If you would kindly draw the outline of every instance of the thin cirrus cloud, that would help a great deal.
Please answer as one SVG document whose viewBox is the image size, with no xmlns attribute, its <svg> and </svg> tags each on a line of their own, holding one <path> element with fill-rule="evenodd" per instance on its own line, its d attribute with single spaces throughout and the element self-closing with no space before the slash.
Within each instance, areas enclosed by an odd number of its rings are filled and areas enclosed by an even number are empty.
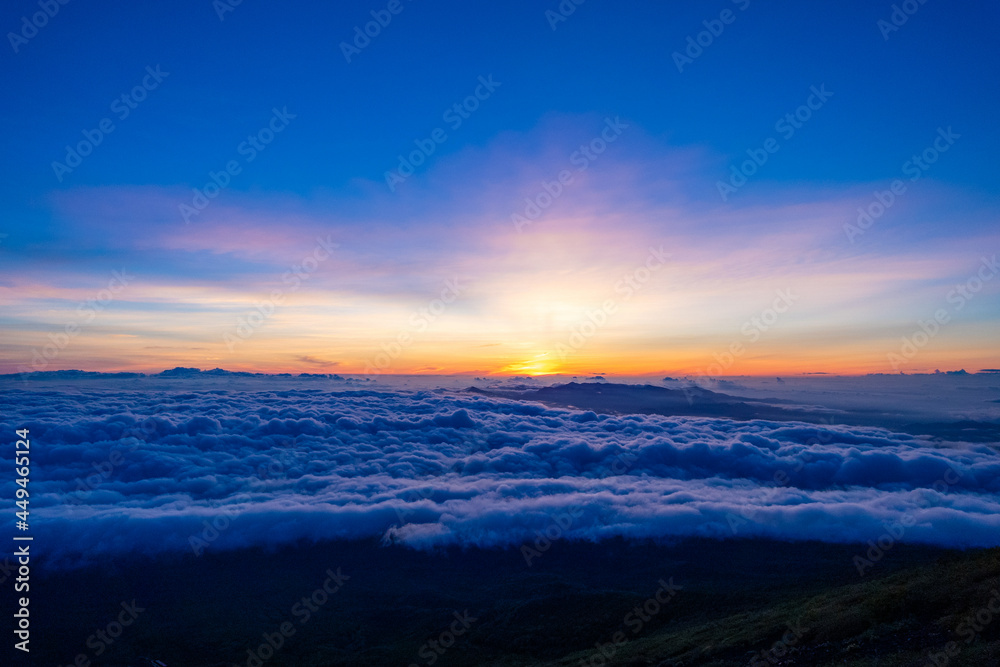
<svg viewBox="0 0 1000 667">
<path fill-rule="evenodd" d="M 698 368 L 711 350 L 728 347 L 743 323 L 769 306 L 777 290 L 793 290 L 799 300 L 756 354 L 766 356 L 771 345 L 796 351 L 798 365 L 836 345 L 847 352 L 842 369 L 876 371 L 896 332 L 933 313 L 953 282 L 967 279 L 997 238 L 984 221 L 996 215 L 987 204 L 930 183 L 916 189 L 851 244 L 843 228 L 871 198 L 869 185 L 780 186 L 762 179 L 750 182 L 725 205 L 714 191 L 725 161 L 697 147 L 672 147 L 633 124 L 582 172 L 574 170 L 573 151 L 601 132 L 603 118 L 553 115 L 531 132 L 502 134 L 488 144 L 438 158 L 390 193 L 382 182 L 358 181 L 341 191 L 318 191 L 311 197 L 226 190 L 187 225 L 177 207 L 191 198 L 190 189 L 143 186 L 83 188 L 53 194 L 50 226 L 19 240 L 21 272 L 1 286 L 7 321 L 18 329 L 2 354 L 5 368 L 24 363 L 48 332 L 65 324 L 81 300 L 103 288 L 114 269 L 125 269 L 137 277 L 94 325 L 114 326 L 146 346 L 179 336 L 215 350 L 210 356 L 221 365 L 297 368 L 296 357 L 335 358 L 344 370 L 359 372 L 380 343 L 408 329 L 411 316 L 437 298 L 449 279 L 460 278 L 461 294 L 433 324 L 434 340 L 418 341 L 394 366 L 401 371 L 429 366 L 455 371 L 486 367 L 498 371 L 525 356 L 545 354 L 606 299 L 615 299 L 619 313 L 580 351 L 580 363 L 612 358 L 633 369 L 656 354 L 664 367 Z M 222 334 L 276 288 L 286 300 L 236 354 L 224 347 Z M 542 203 L 564 169 L 574 177 L 537 217 L 517 229 L 510 216 L 526 214 L 526 197 Z M 626 298 L 620 282 L 645 264 L 653 247 L 670 258 Z M 286 278 L 318 249 L 318 238 L 337 248 L 292 290 Z M 99 341 L 64 349 L 58 367 L 82 366 Z M 938 232 L 949 215 L 944 201 L 963 212 L 963 233 L 942 240 Z M 996 319 L 980 301 L 967 311 L 972 319 Z M 847 339 L 813 334 L 838 327 L 850 328 Z M 162 367 L 147 353 L 142 368 Z M 943 344 L 938 359 L 955 359 Z M 138 367 L 124 355 L 117 367 Z M 628 357 L 629 346 L 641 351 L 642 359 Z M 165 310 L 177 315 L 152 321 Z"/>
</svg>

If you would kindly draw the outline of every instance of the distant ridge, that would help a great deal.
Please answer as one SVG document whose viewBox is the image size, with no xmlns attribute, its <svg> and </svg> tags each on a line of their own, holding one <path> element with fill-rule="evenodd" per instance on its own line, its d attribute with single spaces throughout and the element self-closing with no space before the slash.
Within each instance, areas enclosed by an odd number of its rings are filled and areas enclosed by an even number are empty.
<svg viewBox="0 0 1000 667">
<path fill-rule="evenodd" d="M 296 375 L 289 373 L 276 373 L 272 374 L 259 372 L 237 371 L 230 371 L 219 368 L 207 370 L 179 366 L 159 373 L 149 374 L 138 372 L 106 372 L 75 370 L 36 371 L 24 373 L 0 374 L 0 378 L 22 377 L 36 379 L 124 379 L 150 377 L 155 378 L 225 377 L 285 377 L 314 378 L 344 381 L 352 381 L 352 378 L 345 378 L 338 374 L 300 373 Z"/>
<path fill-rule="evenodd" d="M 346 378 L 338 374 L 314 373 L 272 373 L 241 371 L 231 371 L 219 368 L 204 371 L 198 368 L 179 366 L 156 373 L 88 371 L 73 369 L 0 374 L 0 378 L 21 377 L 37 379 L 86 379 L 115 378 L 122 379 L 148 377 L 176 378 L 195 377 L 285 377 L 316 378 L 349 381 L 353 378 Z M 963 369 L 951 371 L 938 371 L 922 373 L 866 373 L 866 377 L 889 376 L 912 376 L 1000 374 L 1000 369 L 983 369 L 970 373 Z M 510 380 L 537 380 L 532 376 L 505 376 Z M 599 375 L 587 378 L 592 381 L 607 382 L 605 377 Z M 802 375 L 830 375 L 824 372 L 802 373 Z M 663 381 L 681 381 L 677 378 L 664 377 Z M 365 376 L 365 373 L 350 374 L 356 378 Z"/>
<path fill-rule="evenodd" d="M 537 401 L 548 405 L 605 414 L 657 414 L 669 416 L 724 418 L 738 421 L 759 420 L 801 422 L 826 425 L 872 426 L 892 429 L 912 434 L 972 442 L 1000 442 L 1000 422 L 965 420 L 950 422 L 920 422 L 911 414 L 893 414 L 875 409 L 836 413 L 778 398 L 751 398 L 710 391 L 694 386 L 677 389 L 671 389 L 649 385 L 631 385 L 607 383 L 573 383 L 540 388 L 524 387 L 501 389 L 482 389 L 470 386 L 465 392 L 522 401 Z"/>
</svg>

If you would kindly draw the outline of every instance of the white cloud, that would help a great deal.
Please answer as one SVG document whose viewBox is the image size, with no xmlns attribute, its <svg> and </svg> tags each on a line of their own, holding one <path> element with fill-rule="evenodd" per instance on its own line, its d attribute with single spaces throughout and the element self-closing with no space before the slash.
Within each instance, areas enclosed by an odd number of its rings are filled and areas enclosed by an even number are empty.
<svg viewBox="0 0 1000 667">
<path fill-rule="evenodd" d="M 605 416 L 452 392 L 309 391 L 74 392 L 22 391 L 6 393 L 5 427 L 30 428 L 33 441 L 32 512 L 34 534 L 49 543 L 53 554 L 70 558 L 106 553 L 189 549 L 189 536 L 203 532 L 203 521 L 224 515 L 233 519 L 209 548 L 219 549 L 311 539 L 384 536 L 392 527 L 393 538 L 417 546 L 451 543 L 488 545 L 520 544 L 546 529 L 560 513 L 575 512 L 564 538 L 595 539 L 616 535 L 657 538 L 682 535 L 745 536 L 860 542 L 882 535 L 886 523 L 913 518 L 904 540 L 952 546 L 1000 545 L 1000 459 L 990 447 L 958 443 L 945 447 L 924 438 L 872 428 L 637 415 Z M 4 493 L 11 496 L 13 481 L 4 481 Z M 128 434 L 148 434 L 140 444 Z"/>
</svg>

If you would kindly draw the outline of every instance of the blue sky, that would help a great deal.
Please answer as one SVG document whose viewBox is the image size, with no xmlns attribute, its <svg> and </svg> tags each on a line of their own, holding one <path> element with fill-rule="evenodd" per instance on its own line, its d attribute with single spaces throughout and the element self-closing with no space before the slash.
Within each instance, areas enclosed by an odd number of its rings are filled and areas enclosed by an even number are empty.
<svg viewBox="0 0 1000 667">
<path fill-rule="evenodd" d="M 246 0 L 220 21 L 210 2 L 178 2 L 152 8 L 128 3 L 69 3 L 15 55 L 10 49 L 2 65 L 10 96 L 4 114 L 9 126 L 4 195 L 17 203 L 27 187 L 43 191 L 54 187 L 49 163 L 81 129 L 107 115 L 110 100 L 140 81 L 145 66 L 160 64 L 171 77 L 122 127 L 125 138 L 109 143 L 66 185 L 196 183 L 277 104 L 298 113 L 297 136 L 282 142 L 282 163 L 272 160 L 252 176 L 260 186 L 307 194 L 315 188 L 341 188 L 356 178 L 377 179 L 404 145 L 439 124 L 442 110 L 469 94 L 477 76 L 493 73 L 505 92 L 441 149 L 442 155 L 487 142 L 501 132 L 530 130 L 549 112 L 618 114 L 675 143 L 705 145 L 724 155 L 737 154 L 769 135 L 775 119 L 801 104 L 810 85 L 825 83 L 836 95 L 836 111 L 821 120 L 823 126 L 798 139 L 768 176 L 782 180 L 854 182 L 888 176 L 939 125 L 953 125 L 976 138 L 974 149 L 934 171 L 937 178 L 980 187 L 992 184 L 990 157 L 1000 150 L 995 118 L 1000 111 L 997 47 L 992 39 L 1000 9 L 987 3 L 929 1 L 886 41 L 875 23 L 891 14 L 890 4 L 851 2 L 810 5 L 791 2 L 751 2 L 745 11 L 727 1 L 691 3 L 681 11 L 666 4 L 585 2 L 553 32 L 543 12 L 558 3 L 514 2 L 488 4 L 403 2 L 404 9 L 348 66 L 337 45 L 385 3 L 292 3 L 282 8 Z M 681 75 L 670 55 L 727 7 L 737 18 Z M 21 17 L 39 9 L 34 2 L 11 2 L 5 12 L 5 29 L 16 29 Z"/>
<path fill-rule="evenodd" d="M 521 250 L 499 250 L 486 240 L 544 180 L 552 180 L 577 146 L 599 133 L 605 118 L 619 118 L 630 127 L 587 174 L 594 178 L 547 213 L 553 243 L 582 257 L 609 244 L 596 230 L 635 230 L 610 274 L 641 261 L 666 210 L 672 222 L 663 232 L 688 259 L 730 237 L 731 250 L 759 242 L 757 263 L 735 276 L 761 281 L 754 307 L 734 314 L 705 280 L 687 286 L 709 317 L 703 327 L 679 332 L 677 346 L 648 340 L 657 320 L 636 316 L 591 361 L 620 359 L 613 350 L 637 346 L 664 360 L 655 367 L 697 369 L 730 335 L 695 350 L 685 342 L 718 330 L 718 313 L 731 331 L 767 303 L 766 293 L 821 272 L 825 297 L 845 291 L 861 306 L 868 265 L 889 267 L 878 296 L 894 306 L 839 312 L 838 323 L 858 337 L 847 367 L 872 369 L 955 282 L 975 272 L 982 253 L 996 249 L 996 155 L 1000 153 L 996 5 L 928 0 L 886 39 L 877 21 L 891 19 L 893 3 L 699 2 L 692 4 L 586 1 L 553 28 L 545 12 L 558 11 L 558 2 L 444 3 L 401 0 L 401 10 L 348 64 L 340 46 L 388 2 L 270 4 L 246 0 L 220 18 L 215 4 L 203 0 L 155 5 L 69 2 L 15 52 L 9 34 L 3 57 L 5 148 L 0 174 L 5 302 L 10 308 L 0 325 L 18 332 L 1 350 L 6 366 L 21 365 L 82 299 L 65 288 L 99 290 L 109 271 L 129 264 L 146 286 L 196 285 L 216 294 L 168 300 L 137 288 L 110 305 L 100 331 L 149 339 L 152 325 L 141 323 L 159 311 L 237 313 L 243 301 L 218 296 L 244 284 L 249 301 L 312 247 L 319 231 L 340 237 L 350 276 L 325 267 L 310 284 L 321 294 L 339 293 L 336 303 L 312 304 L 362 328 L 334 335 L 329 364 L 358 371 L 366 354 L 360 338 L 380 340 L 407 326 L 407 312 L 429 301 L 455 264 L 488 266 Z M 901 174 L 902 165 L 950 126 L 960 137 L 870 231 L 846 246 L 842 226 Z M 386 188 L 385 173 L 444 122 L 442 114 L 491 76 L 499 85 L 395 192 Z M 993 299 L 981 298 L 967 311 L 933 362 L 965 361 L 955 350 L 976 339 L 970 363 L 986 362 L 998 315 Z M 176 209 L 232 159 L 242 168 L 194 225 L 217 244 L 197 244 Z M 52 359 L 49 367 L 155 367 L 158 362 L 83 345 L 95 328 Z M 497 312 L 496 295 L 526 269 L 515 262 L 493 272 L 453 313 Z M 492 370 L 508 367 L 526 350 L 491 359 L 447 360 L 431 347 L 400 369 Z M 532 353 L 541 355 L 572 327 L 574 314 L 491 341 L 468 338 L 469 347 L 532 339 Z M 288 368 L 295 359 L 274 357 L 279 339 L 309 345 L 290 320 L 272 344 L 245 358 L 211 354 L 204 363 Z M 718 182 L 775 136 L 781 147 L 727 202 L 719 199 Z M 106 117 L 116 126 L 80 165 L 58 179 L 51 165 Z M 814 85 L 834 93 L 792 137 L 782 139 L 774 123 L 806 102 Z M 295 116 L 251 163 L 237 150 L 242 141 L 267 125 L 275 107 Z M 681 73 L 672 56 L 726 11 L 731 21 Z M 111 102 L 143 81 L 149 66 L 169 74 L 121 120 Z M 774 251 L 798 253 L 801 271 L 773 282 L 767 239 L 776 233 L 790 245 Z M 5 33 L 21 31 L 22 18 L 39 12 L 38 2 L 9 2 L 0 17 Z M 205 320 L 212 333 L 197 345 L 188 332 L 168 334 L 193 348 L 219 345 L 223 323 Z M 829 322 L 817 318 L 788 336 L 834 338 Z M 601 263 L 546 265 L 541 268 L 587 276 Z M 298 244 L 271 255 L 275 227 Z M 821 356 L 825 367 L 838 355 L 816 352 L 787 365 L 801 369 Z M 596 247 L 577 247 L 584 212 Z M 582 311 L 600 297 L 577 294 L 567 311 Z M 809 242 L 789 243 L 796 222 L 812 232 Z M 261 241 L 241 249 L 223 242 L 243 234 Z M 449 345 L 462 344 L 466 324 L 455 321 Z M 835 243 L 814 230 L 820 217 L 834 230 Z M 645 307 L 655 312 L 668 290 L 664 285 Z M 373 313 L 385 319 L 376 330 L 361 332 Z M 842 284 L 832 276 L 842 269 L 860 282 Z M 822 261 L 811 253 L 837 245 Z"/>
</svg>

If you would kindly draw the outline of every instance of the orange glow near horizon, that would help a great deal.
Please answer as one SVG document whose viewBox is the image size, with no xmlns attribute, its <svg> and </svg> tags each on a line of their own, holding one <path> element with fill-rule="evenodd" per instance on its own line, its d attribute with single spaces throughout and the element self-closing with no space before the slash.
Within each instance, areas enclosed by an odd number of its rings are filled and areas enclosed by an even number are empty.
<svg viewBox="0 0 1000 667">
<path fill-rule="evenodd" d="M 717 359 L 727 360 L 723 346 L 721 352 L 685 357 L 663 354 L 652 357 L 611 355 L 602 356 L 580 353 L 561 360 L 553 353 L 544 353 L 503 361 L 495 357 L 442 362 L 431 359 L 400 359 L 389 368 L 376 372 L 367 369 L 364 363 L 326 363 L 313 359 L 305 361 L 274 357 L 233 361 L 214 355 L 199 357 L 164 355 L 161 363 L 148 361 L 125 364 L 100 364 L 101 358 L 96 352 L 88 355 L 92 361 L 78 364 L 53 364 L 42 370 L 62 370 L 75 369 L 92 371 L 157 373 L 178 366 L 271 374 L 288 373 L 295 375 L 302 373 L 353 375 L 412 375 L 421 376 L 454 375 L 506 377 L 515 376 L 590 376 L 594 375 L 648 377 L 765 377 L 822 374 L 848 376 L 875 373 L 922 373 L 963 369 L 972 372 L 999 366 L 995 359 L 990 362 L 988 350 L 977 351 L 982 355 L 954 352 L 916 357 L 920 362 L 893 369 L 885 363 L 885 358 L 859 351 L 851 356 L 797 354 L 776 360 L 777 352 L 772 348 L 760 357 L 735 359 L 730 366 L 721 364 Z"/>
<path fill-rule="evenodd" d="M 13 277 L 0 287 L 0 305 L 10 322 L 0 352 L 0 373 L 65 369 L 154 372 L 178 366 L 271 373 L 553 375 L 707 376 L 889 373 L 1000 367 L 992 327 L 1000 281 L 976 277 L 991 274 L 980 249 L 993 246 L 993 232 L 935 243 L 933 248 L 852 248 L 842 237 L 844 212 L 853 210 L 854 198 L 820 193 L 803 202 L 720 209 L 665 203 L 635 187 L 629 164 L 564 200 L 523 231 L 498 223 L 493 213 L 468 213 L 494 203 L 490 191 L 472 190 L 455 195 L 463 206 L 447 220 L 433 210 L 411 227 L 399 226 L 387 215 L 343 228 L 329 212 L 308 212 L 283 219 L 284 201 L 272 211 L 266 203 L 212 207 L 197 228 L 155 227 L 127 250 L 133 265 L 92 272 L 42 270 Z M 66 219 L 104 219 L 111 209 L 137 216 L 168 195 L 114 188 L 67 192 L 59 199 Z M 891 359 L 934 313 L 944 309 L 950 320 L 895 368 Z M 143 273 L 145 252 L 155 261 L 210 265 L 206 276 L 191 278 L 182 270 Z M 953 290 L 974 277 L 982 289 L 956 305 Z M 134 276 L 123 289 L 107 292 L 113 269 Z M 522 187 L 515 173 L 504 187 Z"/>
</svg>

